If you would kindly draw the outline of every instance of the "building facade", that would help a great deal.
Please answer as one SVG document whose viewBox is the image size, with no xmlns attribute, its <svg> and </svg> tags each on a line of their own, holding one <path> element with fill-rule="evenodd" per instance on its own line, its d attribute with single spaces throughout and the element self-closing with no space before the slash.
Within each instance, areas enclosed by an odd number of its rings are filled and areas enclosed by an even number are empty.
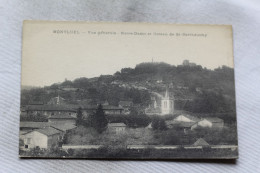
<svg viewBox="0 0 260 173">
<path fill-rule="evenodd" d="M 123 123 L 109 123 L 108 125 L 108 129 L 110 133 L 121 134 L 123 134 L 124 133 L 126 129 L 126 125 Z"/>
<path fill-rule="evenodd" d="M 38 147 L 38 148 L 45 149 L 52 148 L 50 147 L 58 145 L 58 141 L 59 141 L 62 135 L 62 131 L 59 130 L 52 127 L 47 127 L 45 128 L 34 130 L 25 134 L 24 135 L 24 148 L 26 149 L 30 149 Z"/>
<path fill-rule="evenodd" d="M 174 112 L 174 99 L 171 97 L 170 97 L 168 89 L 166 89 L 165 95 L 161 100 L 161 115 L 173 114 Z"/>
</svg>

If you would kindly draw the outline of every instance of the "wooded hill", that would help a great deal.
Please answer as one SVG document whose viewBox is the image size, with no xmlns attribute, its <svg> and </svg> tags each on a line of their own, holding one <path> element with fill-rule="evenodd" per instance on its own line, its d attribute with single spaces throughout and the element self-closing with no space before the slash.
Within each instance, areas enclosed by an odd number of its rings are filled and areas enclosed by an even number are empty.
<svg viewBox="0 0 260 173">
<path fill-rule="evenodd" d="M 134 68 L 124 68 L 112 75 L 103 75 L 93 78 L 78 78 L 73 81 L 65 80 L 64 82 L 41 88 L 35 88 L 28 90 L 22 90 L 21 99 L 22 106 L 30 102 L 39 101 L 46 103 L 53 97 L 56 97 L 58 94 L 71 104 L 75 104 L 80 101 L 90 104 L 95 104 L 107 101 L 113 105 L 118 105 L 119 100 L 132 100 L 134 104 L 144 108 L 151 103 L 151 92 L 162 94 L 167 86 L 176 101 L 176 105 L 177 109 L 182 109 L 193 112 L 203 112 L 207 113 L 224 112 L 235 112 L 235 100 L 234 77 L 234 69 L 224 66 L 211 70 L 203 67 L 199 65 L 195 66 L 184 66 L 182 65 L 176 66 L 161 62 L 163 63 L 143 63 L 139 64 Z"/>
</svg>

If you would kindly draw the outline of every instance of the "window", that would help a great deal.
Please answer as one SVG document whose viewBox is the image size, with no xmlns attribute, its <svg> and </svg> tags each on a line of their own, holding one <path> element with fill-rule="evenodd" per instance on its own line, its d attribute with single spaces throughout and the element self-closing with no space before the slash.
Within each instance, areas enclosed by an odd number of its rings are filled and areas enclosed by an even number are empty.
<svg viewBox="0 0 260 173">
<path fill-rule="evenodd" d="M 31 138 L 27 138 L 27 144 L 30 144 L 31 142 Z"/>
<path fill-rule="evenodd" d="M 171 108 L 175 107 L 173 105 L 173 101 L 169 102 L 171 103 Z"/>
<path fill-rule="evenodd" d="M 167 108 L 167 101 L 164 101 L 164 107 Z"/>
<path fill-rule="evenodd" d="M 25 145 L 25 148 L 28 148 L 28 145 Z"/>
</svg>

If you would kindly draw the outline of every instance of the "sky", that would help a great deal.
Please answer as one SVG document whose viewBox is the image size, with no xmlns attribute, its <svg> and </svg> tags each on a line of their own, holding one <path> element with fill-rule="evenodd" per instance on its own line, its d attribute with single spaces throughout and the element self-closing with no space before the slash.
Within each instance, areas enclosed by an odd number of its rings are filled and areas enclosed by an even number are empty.
<svg viewBox="0 0 260 173">
<path fill-rule="evenodd" d="M 233 67 L 232 30 L 230 26 L 222 25 L 223 26 L 211 25 L 176 25 L 164 24 L 110 23 L 62 22 L 32 22 L 28 21 L 24 23 L 23 34 L 22 71 L 22 85 L 35 86 L 45 86 L 66 80 L 73 80 L 80 77 L 85 77 L 89 78 L 109 74 L 113 74 L 123 68 L 128 67 L 134 68 L 138 63 L 147 62 L 164 62 L 173 65 L 180 65 L 185 59 L 207 68 L 213 69 L 223 65 Z"/>
</svg>

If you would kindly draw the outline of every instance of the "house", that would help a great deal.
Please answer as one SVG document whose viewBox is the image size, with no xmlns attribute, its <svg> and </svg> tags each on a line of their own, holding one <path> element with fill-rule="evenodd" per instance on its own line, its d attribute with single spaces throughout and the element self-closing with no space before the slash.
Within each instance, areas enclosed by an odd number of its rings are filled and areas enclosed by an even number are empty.
<svg viewBox="0 0 260 173">
<path fill-rule="evenodd" d="M 22 122 L 24 121 L 20 122 L 20 133 L 21 135 L 26 133 L 30 131 L 32 131 L 36 129 L 41 129 L 47 127 L 52 127 L 62 131 L 66 132 L 72 129 L 76 128 L 76 126 L 71 123 L 67 123 L 63 124 L 64 123 L 48 122 L 28 122 L 30 121 Z"/>
<path fill-rule="evenodd" d="M 38 147 L 42 149 L 47 149 L 52 147 L 53 146 L 57 145 L 61 137 L 62 133 L 63 132 L 59 130 L 52 127 L 44 127 L 46 128 L 38 129 L 25 133 L 27 134 L 24 134 L 24 147 L 25 149 L 29 149 L 33 148 Z"/>
<path fill-rule="evenodd" d="M 76 128 L 77 126 L 74 125 L 70 123 L 64 124 L 57 123 L 59 124 L 53 123 L 48 124 L 51 126 L 49 127 L 52 127 L 65 133 L 66 133 Z"/>
<path fill-rule="evenodd" d="M 70 91 L 74 92 L 79 90 L 80 89 L 69 86 L 63 86 L 59 88 L 64 91 Z"/>
<path fill-rule="evenodd" d="M 119 134 L 123 134 L 124 133 L 126 128 L 126 124 L 122 123 L 108 123 L 108 131 L 112 133 Z"/>
<path fill-rule="evenodd" d="M 147 129 L 152 129 L 152 123 L 150 123 L 144 128 Z"/>
<path fill-rule="evenodd" d="M 26 115 L 36 115 L 40 114 L 45 116 L 48 117 L 53 115 L 57 115 L 66 113 L 72 115 L 72 116 L 76 116 L 76 111 L 75 106 L 71 105 L 27 105 L 21 110 L 21 114 L 22 113 Z"/>
<path fill-rule="evenodd" d="M 102 108 L 105 114 L 107 115 L 111 115 L 115 114 L 118 115 L 122 114 L 124 109 L 121 107 L 110 105 L 103 105 Z M 90 113 L 91 114 L 95 113 L 98 107 L 98 105 L 82 105 L 81 107 L 80 105 L 83 115 L 85 116 L 83 117 L 87 117 Z"/>
<path fill-rule="evenodd" d="M 202 138 L 200 138 L 192 145 L 197 146 L 209 146 L 209 144 Z"/>
<path fill-rule="evenodd" d="M 131 101 L 120 101 L 118 104 L 124 108 L 129 108 L 133 106 L 133 102 Z"/>
<path fill-rule="evenodd" d="M 192 129 L 194 129 L 198 127 L 206 128 L 207 126 L 207 128 L 222 129 L 224 126 L 224 121 L 222 119 L 215 117 L 207 117 L 209 118 L 204 118 L 192 126 Z"/>
<path fill-rule="evenodd" d="M 48 122 L 31 122 L 25 121 L 27 122 L 20 122 L 20 133 L 21 135 L 26 133 L 30 131 L 32 131 L 36 129 L 39 129 L 49 126 Z"/>
<path fill-rule="evenodd" d="M 185 114 L 182 114 L 178 116 L 174 119 L 174 121 L 179 122 L 198 122 L 200 119 L 196 117 L 188 115 L 189 114 L 183 115 Z"/>
<path fill-rule="evenodd" d="M 119 107 L 122 107 L 124 109 L 123 113 L 126 114 L 130 114 L 130 108 L 133 107 L 133 102 L 131 101 L 120 101 L 119 103 Z"/>
<path fill-rule="evenodd" d="M 105 104 L 105 106 L 109 105 L 109 102 L 107 100 L 103 103 L 102 104 L 103 107 Z"/>
<path fill-rule="evenodd" d="M 172 129 L 170 128 L 175 128 L 175 129 L 183 131 L 185 134 L 190 130 L 191 130 L 192 126 L 197 123 L 195 122 L 187 122 L 179 121 L 171 120 L 167 120 L 166 123 L 167 128 Z"/>
<path fill-rule="evenodd" d="M 160 115 L 161 114 L 161 110 L 160 107 L 154 108 L 150 107 L 145 109 L 145 114 L 148 115 Z"/>
<path fill-rule="evenodd" d="M 71 116 L 71 115 L 66 114 L 62 114 L 60 115 L 54 115 L 48 118 L 48 122 L 50 123 L 57 124 L 64 124 L 75 125 L 76 123 L 76 117 Z"/>
</svg>

